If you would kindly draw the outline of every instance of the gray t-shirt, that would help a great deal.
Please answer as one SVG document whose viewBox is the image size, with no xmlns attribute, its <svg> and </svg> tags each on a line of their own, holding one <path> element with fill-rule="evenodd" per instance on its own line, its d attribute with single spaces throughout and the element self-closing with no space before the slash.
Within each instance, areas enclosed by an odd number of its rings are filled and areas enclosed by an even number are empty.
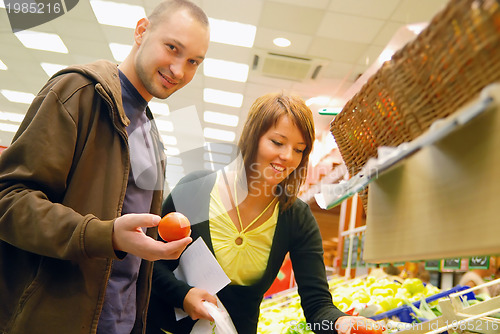
<svg viewBox="0 0 500 334">
<path fill-rule="evenodd" d="M 151 124 L 145 113 L 147 103 L 120 70 L 123 106 L 126 114 L 131 122 L 127 129 L 130 152 L 130 161 L 131 165 L 123 207 L 122 214 L 133 213 L 150 213 L 154 187 L 157 181 L 157 162 L 153 150 L 150 133 Z M 135 255 L 127 254 L 124 259 L 113 262 L 111 275 L 107 286 L 105 299 L 98 325 L 97 334 L 130 334 L 136 318 L 136 286 L 141 259 Z"/>
</svg>

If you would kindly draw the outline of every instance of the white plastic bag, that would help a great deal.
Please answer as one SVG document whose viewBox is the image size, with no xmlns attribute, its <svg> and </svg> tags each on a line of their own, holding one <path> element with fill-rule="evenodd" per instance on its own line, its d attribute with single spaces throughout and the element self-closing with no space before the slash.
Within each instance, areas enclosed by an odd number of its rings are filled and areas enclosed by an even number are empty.
<svg viewBox="0 0 500 334">
<path fill-rule="evenodd" d="M 190 333 L 193 334 L 205 334 L 209 333 L 216 334 L 238 334 L 231 319 L 227 311 L 218 298 L 217 299 L 217 306 L 211 303 L 206 301 L 203 303 L 207 310 L 214 320 L 214 322 L 205 319 L 201 319 L 196 322 Z"/>
</svg>

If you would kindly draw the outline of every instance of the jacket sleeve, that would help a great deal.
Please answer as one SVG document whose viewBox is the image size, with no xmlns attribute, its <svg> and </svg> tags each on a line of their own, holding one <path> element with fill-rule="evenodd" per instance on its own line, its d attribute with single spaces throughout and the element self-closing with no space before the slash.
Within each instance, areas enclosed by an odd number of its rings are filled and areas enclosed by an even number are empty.
<svg viewBox="0 0 500 334">
<path fill-rule="evenodd" d="M 291 231 L 292 236 L 290 247 L 290 256 L 298 289 L 299 294 L 301 298 L 301 303 L 307 322 L 314 327 L 314 333 L 337 333 L 334 328 L 335 321 L 341 316 L 347 315 L 334 306 L 326 277 L 326 272 L 323 257 L 322 239 L 320 233 L 318 225 L 307 204 L 297 199 L 297 206 L 291 210 L 295 211 L 291 215 L 293 221 Z"/>
<path fill-rule="evenodd" d="M 116 257 L 112 245 L 111 238 L 113 225 L 112 221 L 102 221 L 91 215 L 82 215 L 62 204 L 73 159 L 77 134 L 75 120 L 56 94 L 48 88 L 44 88 L 31 105 L 11 145 L 0 156 L 0 239 L 16 247 L 34 253 L 55 258 L 72 260 L 84 257 Z M 88 92 L 93 91 L 93 86 Z"/>
</svg>

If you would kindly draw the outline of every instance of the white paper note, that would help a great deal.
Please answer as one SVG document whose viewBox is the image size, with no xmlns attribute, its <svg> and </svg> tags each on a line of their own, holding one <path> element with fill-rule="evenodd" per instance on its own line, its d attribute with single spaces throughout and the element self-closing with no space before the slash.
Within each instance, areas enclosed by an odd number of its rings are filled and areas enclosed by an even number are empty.
<svg viewBox="0 0 500 334">
<path fill-rule="evenodd" d="M 185 282 L 191 286 L 202 289 L 207 290 L 210 294 L 214 295 L 231 282 L 221 267 L 201 237 L 191 244 L 181 256 L 179 262 L 179 266 L 173 271 L 176 278 Z M 188 315 L 181 309 L 176 308 L 176 319 L 180 320 Z"/>
</svg>

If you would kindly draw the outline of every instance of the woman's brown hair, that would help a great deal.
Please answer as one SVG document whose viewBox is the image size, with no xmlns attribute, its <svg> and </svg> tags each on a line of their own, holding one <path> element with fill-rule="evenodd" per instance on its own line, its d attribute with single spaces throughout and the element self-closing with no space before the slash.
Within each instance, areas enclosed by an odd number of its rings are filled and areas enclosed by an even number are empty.
<svg viewBox="0 0 500 334">
<path fill-rule="evenodd" d="M 288 116 L 298 128 L 305 140 L 306 146 L 303 152 L 301 161 L 298 167 L 284 180 L 279 184 L 276 190 L 282 211 L 286 209 L 293 204 L 297 197 L 300 187 L 306 179 L 309 157 L 315 137 L 314 123 L 312 112 L 301 97 L 291 94 L 282 93 L 272 93 L 264 95 L 256 99 L 251 107 L 241 134 L 238 145 L 244 162 L 245 170 L 248 175 L 251 165 L 255 162 L 258 148 L 259 140 L 271 127 L 276 125 L 279 119 L 284 116 Z"/>
</svg>

